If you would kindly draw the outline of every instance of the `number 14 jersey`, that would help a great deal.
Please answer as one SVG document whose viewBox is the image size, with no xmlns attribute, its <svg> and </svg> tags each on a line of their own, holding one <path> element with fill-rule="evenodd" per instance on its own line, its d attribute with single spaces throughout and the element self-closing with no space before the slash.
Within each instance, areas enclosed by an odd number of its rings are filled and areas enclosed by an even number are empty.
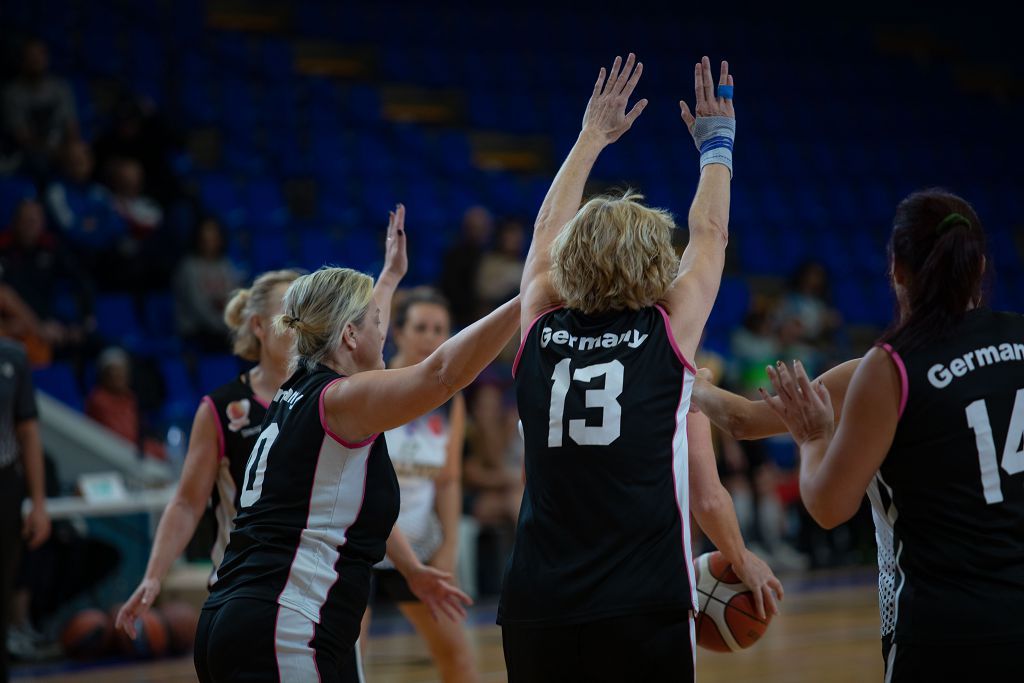
<svg viewBox="0 0 1024 683">
<path fill-rule="evenodd" d="M 507 565 L 498 617 L 499 624 L 575 624 L 626 614 L 691 609 L 695 603 L 690 548 L 686 422 L 693 379 L 692 367 L 677 349 L 665 311 L 659 306 L 592 316 L 568 309 L 557 309 L 541 315 L 528 330 L 513 369 L 525 445 L 526 484 L 513 553 Z"/>
</svg>

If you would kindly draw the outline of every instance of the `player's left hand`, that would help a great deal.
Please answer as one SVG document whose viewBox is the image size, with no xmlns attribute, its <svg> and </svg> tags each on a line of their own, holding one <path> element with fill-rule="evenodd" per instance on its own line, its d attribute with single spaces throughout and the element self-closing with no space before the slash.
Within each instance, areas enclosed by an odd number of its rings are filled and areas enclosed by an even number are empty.
<svg viewBox="0 0 1024 683">
<path fill-rule="evenodd" d="M 51 519 L 44 505 L 40 505 L 32 504 L 31 508 L 24 521 L 23 528 L 23 536 L 27 541 L 29 549 L 35 549 L 41 546 L 49 537 L 51 533 Z"/>
<path fill-rule="evenodd" d="M 405 215 L 405 206 L 399 202 L 394 210 L 389 212 L 389 220 L 387 230 L 384 267 L 381 276 L 390 276 L 399 280 L 407 273 L 408 267 L 407 242 L 404 223 Z"/>
<path fill-rule="evenodd" d="M 764 561 L 749 550 L 744 550 L 741 562 L 732 564 L 733 570 L 751 591 L 758 616 L 764 620 L 779 613 L 778 603 L 784 596 L 784 591 L 781 583 Z"/>
<path fill-rule="evenodd" d="M 774 368 L 769 365 L 766 369 L 776 392 L 776 396 L 769 396 L 763 389 L 759 389 L 762 397 L 773 411 L 781 418 L 797 443 L 802 446 L 805 442 L 818 439 L 830 440 L 834 432 L 834 412 L 828 390 L 820 380 L 812 384 L 800 361 L 794 361 L 792 372 L 786 364 L 779 362 Z"/>
<path fill-rule="evenodd" d="M 467 613 L 464 607 L 472 604 L 471 598 L 452 584 L 453 575 L 425 565 L 421 565 L 406 576 L 410 589 L 429 609 L 435 620 L 439 620 L 442 615 L 454 621 L 465 619 Z"/>
</svg>

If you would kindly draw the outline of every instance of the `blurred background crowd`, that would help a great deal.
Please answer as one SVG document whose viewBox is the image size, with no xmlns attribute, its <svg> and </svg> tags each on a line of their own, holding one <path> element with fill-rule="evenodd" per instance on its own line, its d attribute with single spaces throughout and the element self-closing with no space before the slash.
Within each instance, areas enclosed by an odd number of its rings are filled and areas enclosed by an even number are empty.
<svg viewBox="0 0 1024 683">
<path fill-rule="evenodd" d="M 863 352 L 892 314 L 883 249 L 893 206 L 907 191 L 941 183 L 973 201 L 990 232 L 995 307 L 1019 310 L 1024 306 L 1024 195 L 1020 191 L 1021 60 L 989 33 L 909 16 L 873 23 L 852 20 L 827 33 L 783 21 L 730 22 L 728 31 L 710 18 L 681 18 L 663 10 L 623 18 L 620 35 L 566 42 L 566 36 L 597 36 L 599 18 L 549 6 L 476 8 L 319 1 L 292 3 L 42 0 L 5 4 L 0 45 L 0 332 L 26 345 L 38 388 L 136 444 L 141 457 L 181 462 L 182 439 L 201 396 L 245 367 L 232 355 L 222 310 L 231 292 L 267 269 L 335 263 L 378 273 L 387 211 L 399 200 L 407 205 L 411 267 L 404 285 L 435 285 L 450 302 L 455 328 L 471 322 L 517 291 L 534 217 L 559 157 L 572 144 L 595 71 L 617 53 L 635 49 L 647 67 L 641 93 L 653 103 L 628 140 L 610 150 L 597 167 L 592 191 L 630 185 L 683 219 L 697 177 L 696 156 L 674 104 L 687 93 L 688 66 L 701 54 L 729 59 L 737 76 L 739 132 L 728 269 L 698 362 L 734 391 L 756 398 L 768 361 L 798 358 L 815 374 Z M 747 536 L 780 571 L 871 562 L 874 550 L 869 514 L 828 533 L 808 522 L 797 492 L 795 451 L 789 438 L 741 442 L 718 438 L 720 467 Z M 478 521 L 477 578 L 480 595 L 497 593 L 520 501 L 522 453 L 510 370 L 514 346 L 469 389 L 463 512 Z M 66 493 L 71 483 L 53 480 L 54 493 Z M 797 62 L 795 44 L 815 62 Z M 47 453 L 57 473 L 62 454 Z"/>
</svg>

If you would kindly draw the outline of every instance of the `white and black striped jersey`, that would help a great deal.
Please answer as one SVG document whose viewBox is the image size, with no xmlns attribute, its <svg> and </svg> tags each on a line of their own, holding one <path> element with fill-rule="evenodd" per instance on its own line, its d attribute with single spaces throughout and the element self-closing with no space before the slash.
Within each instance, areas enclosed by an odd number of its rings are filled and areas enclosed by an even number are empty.
<svg viewBox="0 0 1024 683">
<path fill-rule="evenodd" d="M 977 308 L 941 340 L 906 353 L 886 346 L 902 377 L 901 413 L 893 444 L 868 491 L 877 529 L 880 576 L 879 580 L 883 635 L 893 634 L 895 642 L 1024 642 L 1024 625 L 1018 615 L 1024 610 L 1024 341 L 1024 316 Z"/>
<path fill-rule="evenodd" d="M 687 417 L 694 373 L 676 346 L 666 312 L 658 306 L 591 316 L 565 308 L 542 314 L 527 332 L 514 369 L 525 448 L 526 485 L 513 552 L 506 570 L 498 618 L 501 624 L 572 624 L 625 614 L 690 609 L 695 605 L 689 532 Z"/>
<path fill-rule="evenodd" d="M 322 395 L 331 384 L 346 379 L 323 365 L 311 371 L 301 367 L 279 390 L 268 411 L 262 431 L 245 468 L 238 517 L 207 605 L 215 607 L 234 597 L 262 599 L 293 609 L 326 629 L 332 624 L 355 624 L 355 630 L 366 605 L 372 566 L 381 560 L 399 509 L 399 487 L 383 436 L 377 435 L 360 443 L 347 442 L 328 430 Z"/>
</svg>

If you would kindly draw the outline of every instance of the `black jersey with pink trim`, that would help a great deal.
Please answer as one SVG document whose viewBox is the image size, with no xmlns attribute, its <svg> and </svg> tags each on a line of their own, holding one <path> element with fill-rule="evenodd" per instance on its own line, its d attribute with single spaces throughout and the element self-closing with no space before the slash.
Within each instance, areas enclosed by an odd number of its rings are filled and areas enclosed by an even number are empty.
<svg viewBox="0 0 1024 683">
<path fill-rule="evenodd" d="M 346 379 L 321 364 L 311 371 L 301 367 L 279 390 L 269 408 L 262 431 L 244 470 L 239 513 L 207 605 L 216 606 L 234 597 L 262 599 L 293 609 L 329 629 L 332 611 L 337 625 L 355 620 L 356 631 L 367 600 L 372 566 L 384 557 L 386 541 L 398 516 L 399 486 L 382 434 L 360 443 L 348 443 L 330 431 L 325 420 L 323 394 L 331 384 Z"/>
<path fill-rule="evenodd" d="M 214 571 L 209 579 L 211 584 L 216 581 L 218 568 L 223 558 L 234 519 L 238 509 L 242 478 L 246 464 L 260 433 L 263 420 L 267 412 L 267 405 L 253 392 L 249 379 L 249 373 L 245 372 L 203 397 L 202 401 L 212 413 L 217 427 L 218 451 L 218 471 L 211 503 L 217 526 L 216 535 L 211 554 Z"/>
<path fill-rule="evenodd" d="M 686 423 L 694 372 L 677 348 L 665 311 L 658 306 L 589 316 L 566 308 L 543 313 L 527 331 L 514 370 L 525 448 L 526 484 L 513 553 L 507 565 L 498 617 L 499 624 L 575 624 L 624 614 L 691 609 L 695 603 L 690 552 Z"/>
<path fill-rule="evenodd" d="M 1024 642 L 1024 549 L 1024 315 L 976 309 L 942 339 L 906 353 L 886 346 L 902 379 L 901 413 L 893 444 L 868 491 L 878 529 L 880 578 L 880 601 L 883 635 L 894 631 L 894 642 Z"/>
</svg>

